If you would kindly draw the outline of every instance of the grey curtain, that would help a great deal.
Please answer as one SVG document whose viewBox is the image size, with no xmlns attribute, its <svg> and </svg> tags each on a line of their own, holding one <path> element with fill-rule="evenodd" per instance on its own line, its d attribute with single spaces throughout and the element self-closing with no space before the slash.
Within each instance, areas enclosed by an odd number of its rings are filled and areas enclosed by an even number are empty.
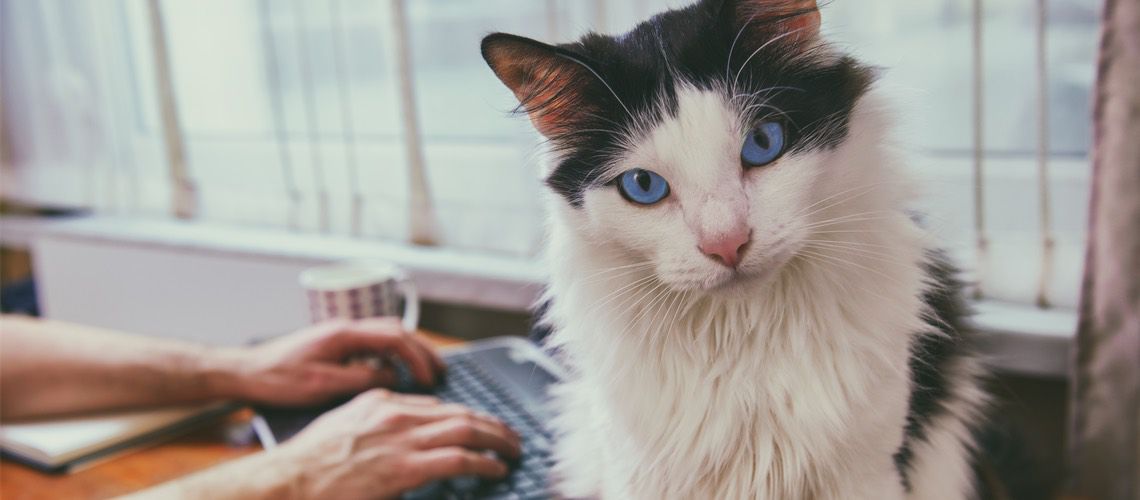
<svg viewBox="0 0 1140 500">
<path fill-rule="evenodd" d="M 1072 494 L 1085 498 L 1140 500 L 1140 0 L 1106 0 L 1099 62 L 1094 118 L 1093 186 L 1088 247 L 1073 371 L 1071 378 L 1069 457 L 1069 485 Z"/>
</svg>

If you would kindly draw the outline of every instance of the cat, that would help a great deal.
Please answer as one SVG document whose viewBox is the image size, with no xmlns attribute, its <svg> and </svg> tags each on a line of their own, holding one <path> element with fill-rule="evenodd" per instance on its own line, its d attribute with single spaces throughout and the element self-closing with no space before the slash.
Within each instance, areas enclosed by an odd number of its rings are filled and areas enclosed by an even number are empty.
<svg viewBox="0 0 1140 500">
<path fill-rule="evenodd" d="M 957 499 L 974 497 L 973 433 L 989 400 L 980 382 L 984 372 L 970 345 L 957 273 L 909 212 L 916 191 L 892 142 L 889 103 L 876 84 L 876 71 L 827 43 L 820 34 L 821 13 L 814 0 L 703 0 L 685 8 L 666 11 L 615 37 L 591 33 L 572 43 L 554 45 L 500 32 L 485 37 L 481 53 L 497 77 L 512 91 L 549 149 L 544 175 L 548 189 L 550 278 L 544 320 L 553 331 L 547 343 L 563 357 L 571 376 L 554 390 L 557 492 L 570 498 Z"/>
</svg>

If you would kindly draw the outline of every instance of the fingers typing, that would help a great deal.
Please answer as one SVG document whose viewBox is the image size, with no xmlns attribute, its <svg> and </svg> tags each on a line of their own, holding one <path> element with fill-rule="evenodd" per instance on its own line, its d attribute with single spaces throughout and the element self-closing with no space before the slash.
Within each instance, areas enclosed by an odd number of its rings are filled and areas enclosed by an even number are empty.
<svg viewBox="0 0 1140 500">
<path fill-rule="evenodd" d="M 417 486 L 433 481 L 459 476 L 472 475 L 488 478 L 501 478 L 507 475 L 509 469 L 504 463 L 481 453 L 460 447 L 443 447 L 413 453 L 408 456 L 406 462 L 409 471 L 416 471 L 417 476 L 414 481 Z"/>
<path fill-rule="evenodd" d="M 474 450 L 484 450 L 493 451 L 504 457 L 518 458 L 521 452 L 518 437 L 501 423 L 475 417 L 471 414 L 449 418 L 420 426 L 411 431 L 418 446 L 424 449 L 458 446 Z"/>
<path fill-rule="evenodd" d="M 408 368 L 416 382 L 428 386 L 434 385 L 437 373 L 441 370 L 429 349 L 422 345 L 411 335 L 404 332 L 397 325 L 394 329 L 389 322 L 364 321 L 349 326 L 337 335 L 342 344 L 338 348 L 345 353 L 368 351 L 373 351 L 379 354 L 394 354 L 407 364 Z"/>
</svg>

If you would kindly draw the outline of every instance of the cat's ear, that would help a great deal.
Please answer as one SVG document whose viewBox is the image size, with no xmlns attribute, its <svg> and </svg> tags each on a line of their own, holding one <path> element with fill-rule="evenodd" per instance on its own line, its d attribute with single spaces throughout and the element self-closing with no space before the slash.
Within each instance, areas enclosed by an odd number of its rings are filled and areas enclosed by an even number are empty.
<svg viewBox="0 0 1140 500">
<path fill-rule="evenodd" d="M 742 33 L 762 33 L 765 40 L 755 40 L 758 44 L 777 38 L 792 43 L 810 43 L 819 37 L 821 23 L 821 15 L 816 0 L 726 0 L 724 7 L 725 12 L 732 20 L 732 24 Z"/>
<path fill-rule="evenodd" d="M 482 55 L 497 77 L 513 92 L 520 103 L 520 109 L 526 112 L 538 131 L 549 138 L 554 138 L 571 130 L 597 103 L 589 103 L 583 98 L 588 87 L 593 84 L 586 63 L 563 49 L 524 37 L 503 33 L 494 33 L 484 38 L 481 44 Z"/>
</svg>

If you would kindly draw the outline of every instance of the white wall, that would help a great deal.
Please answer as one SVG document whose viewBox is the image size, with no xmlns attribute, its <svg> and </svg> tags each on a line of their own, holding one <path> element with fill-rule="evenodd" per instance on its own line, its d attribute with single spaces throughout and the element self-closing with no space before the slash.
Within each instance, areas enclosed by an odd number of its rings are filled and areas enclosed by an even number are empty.
<svg viewBox="0 0 1140 500">
<path fill-rule="evenodd" d="M 172 250 L 164 247 L 128 245 L 61 237 L 45 237 L 37 240 L 34 249 L 37 283 L 44 315 L 52 318 L 140 333 L 220 344 L 240 344 L 254 337 L 284 332 L 305 324 L 309 320 L 305 298 L 296 282 L 297 273 L 312 263 L 286 259 L 253 259 L 241 256 Z"/>
<path fill-rule="evenodd" d="M 391 260 L 407 269 L 426 300 L 505 310 L 526 310 L 538 296 L 542 281 L 533 262 L 510 257 L 456 254 L 451 251 L 267 230 L 170 221 L 97 217 L 58 224 L 36 231 L 31 238 L 40 305 L 46 317 L 128 331 L 219 344 L 239 344 L 255 338 L 279 334 L 309 323 L 307 301 L 296 277 L 307 267 L 337 260 L 366 258 Z"/>
</svg>

